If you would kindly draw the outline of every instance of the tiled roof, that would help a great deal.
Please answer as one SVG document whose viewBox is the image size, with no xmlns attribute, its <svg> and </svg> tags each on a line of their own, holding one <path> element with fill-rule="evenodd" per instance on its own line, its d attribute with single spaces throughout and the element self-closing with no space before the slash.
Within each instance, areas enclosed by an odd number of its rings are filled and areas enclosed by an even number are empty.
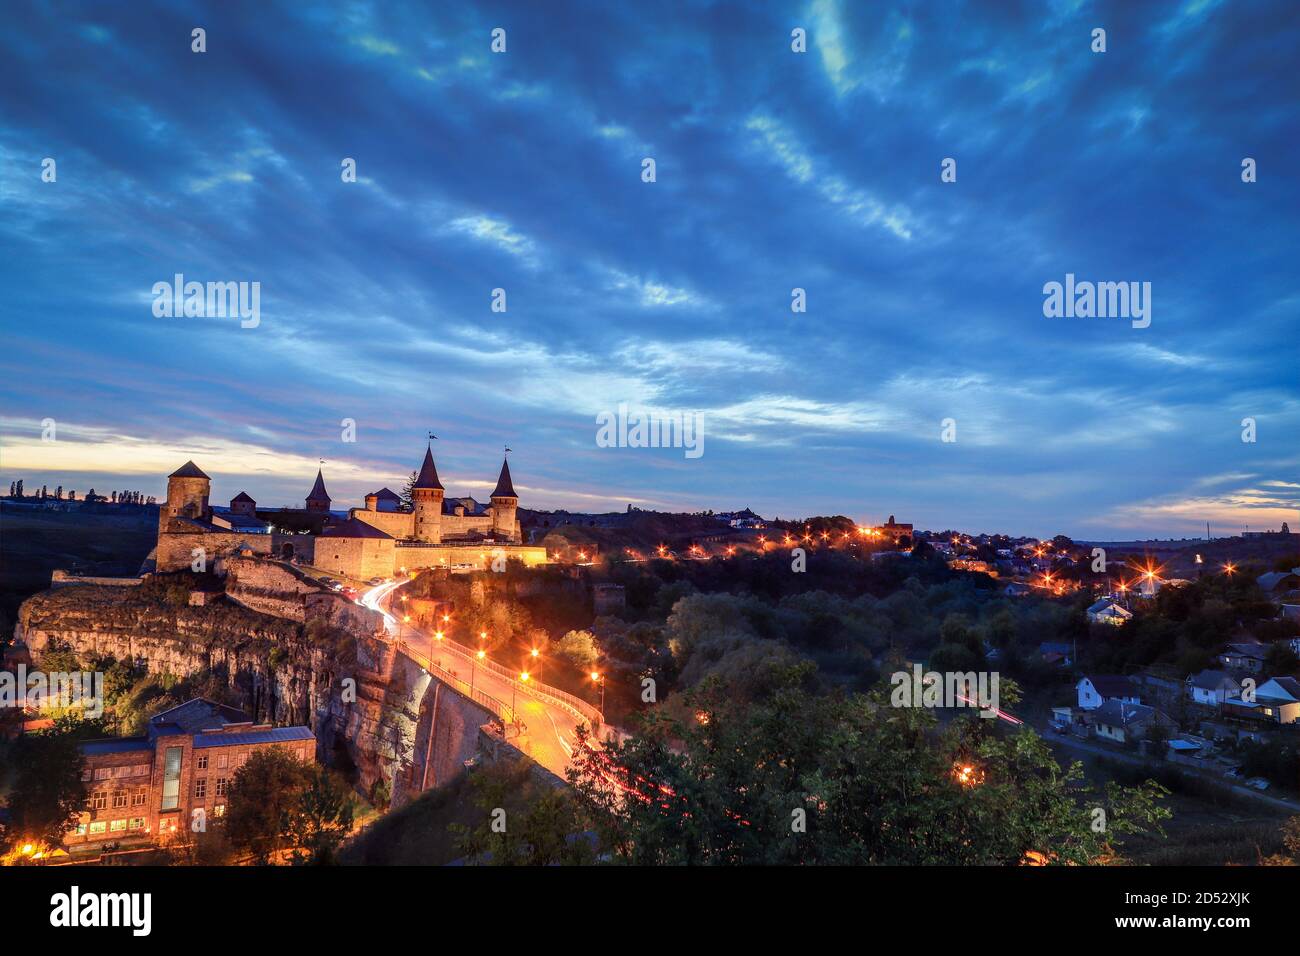
<svg viewBox="0 0 1300 956">
<path fill-rule="evenodd" d="M 192 460 L 187 462 L 168 477 L 193 478 L 197 478 L 210 479 Z"/>
<path fill-rule="evenodd" d="M 392 536 L 355 517 L 327 527 L 321 532 L 320 537 L 380 539 L 388 539 Z"/>
<path fill-rule="evenodd" d="M 236 709 L 205 698 L 195 698 L 160 713 L 150 719 L 150 735 L 155 736 L 164 731 L 174 732 L 193 733 L 206 729 L 223 727 L 227 724 L 247 722 L 250 717 Z"/>
<path fill-rule="evenodd" d="M 325 488 L 322 471 L 318 468 L 318 473 L 312 489 L 306 499 L 308 501 L 322 500 L 328 502 L 330 498 Z"/>
<path fill-rule="evenodd" d="M 255 500 L 245 492 L 241 491 L 238 495 L 231 499 L 232 503 L 237 502 L 246 502 L 255 504 Z"/>
<path fill-rule="evenodd" d="M 401 500 L 400 496 L 387 487 L 386 486 L 366 497 L 375 497 L 380 500 L 399 501 Z"/>
<path fill-rule="evenodd" d="M 197 734 L 194 738 L 193 749 L 204 749 L 214 747 L 252 744 L 281 743 L 308 740 L 314 740 L 314 736 L 309 728 L 304 726 L 225 733 L 218 732 Z"/>
<path fill-rule="evenodd" d="M 1105 698 L 1117 697 L 1132 697 L 1139 696 L 1136 684 L 1129 677 L 1110 675 L 1088 675 L 1086 679 L 1090 681 L 1098 694 Z"/>
<path fill-rule="evenodd" d="M 1216 690 L 1224 686 L 1239 687 L 1238 682 L 1225 672 L 1220 670 L 1204 670 L 1188 679 L 1192 686 L 1201 689 Z"/>
<path fill-rule="evenodd" d="M 508 460 L 503 460 L 503 464 L 501 469 L 496 487 L 491 493 L 491 497 L 518 497 L 513 488 L 511 477 L 508 465 Z"/>
<path fill-rule="evenodd" d="M 1135 722 L 1143 722 L 1148 721 L 1156 717 L 1158 713 L 1154 708 L 1139 704 L 1124 703 L 1117 700 L 1109 700 L 1094 712 L 1094 721 L 1112 726 L 1126 726 Z"/>
<path fill-rule="evenodd" d="M 136 751 L 153 751 L 154 746 L 145 736 L 136 738 L 122 738 L 86 741 L 79 744 L 79 749 L 83 755 L 100 755 Z"/>
<path fill-rule="evenodd" d="M 415 483 L 412 487 L 416 489 L 433 489 L 442 490 L 443 487 L 439 481 L 431 451 L 431 447 L 428 446 L 419 474 Z"/>
</svg>

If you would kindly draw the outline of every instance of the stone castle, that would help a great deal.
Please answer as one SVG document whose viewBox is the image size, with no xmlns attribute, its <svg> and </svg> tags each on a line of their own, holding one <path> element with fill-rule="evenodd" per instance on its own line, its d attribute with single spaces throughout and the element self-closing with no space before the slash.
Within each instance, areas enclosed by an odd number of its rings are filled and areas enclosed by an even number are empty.
<svg viewBox="0 0 1300 956">
<path fill-rule="evenodd" d="M 487 507 L 470 497 L 446 499 L 429 446 L 411 490 L 411 505 L 386 487 L 365 496 L 365 508 L 349 508 L 346 519 L 334 514 L 321 470 L 301 509 L 258 509 L 255 500 L 242 491 L 231 499 L 228 509 L 213 508 L 209 502 L 211 479 L 191 460 L 168 477 L 167 497 L 160 510 L 157 546 L 152 556 L 152 569 L 161 572 L 190 569 L 224 555 L 248 554 L 293 561 L 360 582 L 430 567 L 461 571 L 504 566 L 503 561 L 514 558 L 530 567 L 547 561 L 546 549 L 523 544 L 518 515 L 518 501 L 505 460 Z"/>
</svg>

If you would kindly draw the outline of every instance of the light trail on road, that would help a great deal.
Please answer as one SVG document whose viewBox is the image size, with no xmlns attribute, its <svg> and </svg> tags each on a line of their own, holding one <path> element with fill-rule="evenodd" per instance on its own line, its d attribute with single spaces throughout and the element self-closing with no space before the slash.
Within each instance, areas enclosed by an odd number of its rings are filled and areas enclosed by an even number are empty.
<svg viewBox="0 0 1300 956">
<path fill-rule="evenodd" d="M 391 602 L 393 592 L 405 582 L 389 581 L 368 590 L 360 596 L 359 604 L 383 615 L 387 637 L 409 657 L 427 670 L 430 663 L 453 679 L 452 688 L 464 694 L 458 683 L 505 704 L 520 724 L 527 744 L 521 748 L 539 763 L 563 778 L 573 753 L 573 742 L 577 741 L 577 725 L 590 722 L 573 708 L 562 703 L 557 699 L 553 702 L 543 698 L 558 697 L 562 693 L 546 685 L 529 686 L 503 674 L 492 666 L 489 658 L 480 663 L 470 650 L 447 638 L 439 641 L 412 623 L 401 621 L 387 609 Z M 428 644 L 425 650 L 417 652 L 407 644 L 412 637 Z M 457 668 L 469 668 L 462 674 Z M 436 655 L 422 660 L 425 654 Z"/>
</svg>

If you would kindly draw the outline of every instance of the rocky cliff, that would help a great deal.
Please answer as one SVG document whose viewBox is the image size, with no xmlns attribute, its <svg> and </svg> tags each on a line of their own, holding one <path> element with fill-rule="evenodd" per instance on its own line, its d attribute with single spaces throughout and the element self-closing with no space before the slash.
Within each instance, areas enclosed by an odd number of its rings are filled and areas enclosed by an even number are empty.
<svg viewBox="0 0 1300 956">
<path fill-rule="evenodd" d="M 396 774 L 409 768 L 423 688 L 413 687 L 388 646 L 373 636 L 373 628 L 330 617 L 299 621 L 262 613 L 221 598 L 202 606 L 189 606 L 164 587 L 123 588 L 75 585 L 34 595 L 21 606 L 15 638 L 26 644 L 37 666 L 49 651 L 67 647 L 85 665 L 108 658 L 135 663 L 152 674 L 189 677 L 206 673 L 229 689 L 231 699 L 259 722 L 310 726 L 318 740 L 318 760 L 334 765 L 357 767 L 359 785 L 367 792 L 380 778 L 392 783 Z"/>
</svg>

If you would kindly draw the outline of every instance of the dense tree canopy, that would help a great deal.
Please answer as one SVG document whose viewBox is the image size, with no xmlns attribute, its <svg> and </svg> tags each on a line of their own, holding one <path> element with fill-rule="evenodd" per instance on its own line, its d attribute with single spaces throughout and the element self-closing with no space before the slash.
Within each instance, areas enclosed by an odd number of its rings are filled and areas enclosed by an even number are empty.
<svg viewBox="0 0 1300 956">
<path fill-rule="evenodd" d="M 1028 728 L 1007 734 L 995 722 L 967 715 L 941 726 L 930 710 L 890 707 L 885 695 L 810 694 L 803 688 L 807 675 L 802 667 L 791 669 L 781 687 L 761 702 L 740 705 L 721 683 L 709 682 L 691 697 L 695 717 L 682 721 L 660 713 L 647 718 L 635 736 L 606 750 L 579 749 L 571 778 L 605 850 L 621 861 L 640 864 L 1011 864 L 1030 862 L 1089 863 L 1113 859 L 1118 835 L 1155 826 L 1169 814 L 1156 803 L 1164 791 L 1154 783 L 1097 792 L 1084 784 L 1077 764 L 1062 771 L 1043 741 Z"/>
</svg>

